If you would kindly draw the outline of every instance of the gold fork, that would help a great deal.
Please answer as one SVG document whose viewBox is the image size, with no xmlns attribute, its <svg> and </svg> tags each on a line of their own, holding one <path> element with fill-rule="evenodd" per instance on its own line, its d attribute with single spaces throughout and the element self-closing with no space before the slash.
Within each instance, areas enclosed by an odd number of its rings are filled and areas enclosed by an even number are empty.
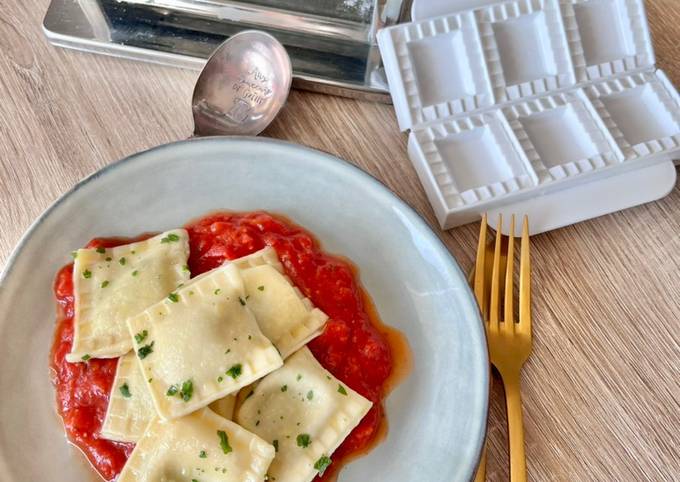
<svg viewBox="0 0 680 482">
<path fill-rule="evenodd" d="M 515 324 L 514 298 L 515 216 L 511 218 L 508 242 L 504 245 L 501 231 L 503 216 L 499 216 L 497 232 L 493 250 L 487 242 L 487 218 L 485 214 L 481 223 L 479 241 L 473 281 L 474 290 L 485 324 L 491 364 L 498 370 L 504 385 L 506 398 L 510 463 L 510 482 L 526 482 L 526 465 L 520 389 L 520 375 L 522 367 L 532 350 L 530 276 L 530 259 L 528 219 L 524 216 L 520 253 L 519 286 L 519 322 Z M 484 450 L 474 482 L 482 482 L 485 478 L 486 447 Z M 491 270 L 491 278 L 489 283 L 488 276 Z M 486 255 L 494 255 L 489 260 Z M 503 295 L 500 289 L 504 284 Z M 503 314 L 501 319 L 501 305 Z"/>
</svg>

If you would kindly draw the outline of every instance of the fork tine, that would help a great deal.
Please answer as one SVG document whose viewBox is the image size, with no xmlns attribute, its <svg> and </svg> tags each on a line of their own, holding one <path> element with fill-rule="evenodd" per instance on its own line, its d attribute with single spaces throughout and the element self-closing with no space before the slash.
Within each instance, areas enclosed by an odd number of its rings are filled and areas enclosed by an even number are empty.
<svg viewBox="0 0 680 482">
<path fill-rule="evenodd" d="M 514 306 L 513 302 L 514 292 L 514 242 L 515 220 L 515 215 L 513 214 L 511 218 L 508 242 L 505 281 L 504 308 L 504 316 L 503 320 L 505 329 L 511 332 L 514 331 Z"/>
<path fill-rule="evenodd" d="M 489 316 L 490 328 L 494 329 L 498 328 L 500 310 L 499 309 L 500 289 L 501 267 L 501 253 L 502 235 L 501 231 L 502 227 L 502 216 L 500 213 L 497 226 L 493 264 L 491 285 L 490 290 L 490 301 Z"/>
<path fill-rule="evenodd" d="M 519 291 L 519 326 L 521 330 L 526 332 L 531 333 L 531 267 L 530 254 L 528 217 L 524 216 L 521 244 Z"/>
<path fill-rule="evenodd" d="M 481 221 L 475 266 L 474 281 L 474 293 L 482 315 L 482 319 L 486 322 L 488 313 L 488 304 L 485 297 L 485 277 L 487 232 L 487 215 L 484 214 Z"/>
</svg>

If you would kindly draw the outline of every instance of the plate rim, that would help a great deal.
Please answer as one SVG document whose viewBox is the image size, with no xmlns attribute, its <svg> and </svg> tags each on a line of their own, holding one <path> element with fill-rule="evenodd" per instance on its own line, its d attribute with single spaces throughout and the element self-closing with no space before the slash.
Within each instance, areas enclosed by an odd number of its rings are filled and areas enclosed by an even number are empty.
<svg viewBox="0 0 680 482">
<path fill-rule="evenodd" d="M 19 239 L 8 257 L 0 274 L 0 297 L 5 288 L 5 284 L 23 250 L 37 229 L 55 209 L 80 189 L 99 178 L 129 163 L 142 162 L 145 157 L 151 154 L 158 154 L 165 150 L 171 150 L 181 145 L 206 143 L 239 142 L 269 144 L 283 148 L 306 152 L 332 162 L 341 169 L 352 171 L 357 176 L 370 183 L 389 197 L 413 217 L 416 222 L 420 224 L 419 229 L 436 245 L 447 260 L 449 270 L 456 273 L 463 282 L 465 296 L 480 327 L 484 331 L 480 312 L 466 276 L 455 258 L 431 226 L 425 221 L 424 217 L 379 179 L 351 162 L 324 151 L 289 141 L 264 137 L 242 136 L 204 136 L 185 139 L 157 145 L 131 154 L 109 163 L 81 179 L 56 199 L 32 222 Z M 475 468 L 479 465 L 486 436 L 489 408 L 490 376 L 490 368 L 487 348 L 485 343 L 480 351 L 487 361 L 483 365 L 481 385 L 487 396 L 483 397 L 482 407 L 483 421 L 477 432 L 477 436 L 474 463 Z"/>
</svg>

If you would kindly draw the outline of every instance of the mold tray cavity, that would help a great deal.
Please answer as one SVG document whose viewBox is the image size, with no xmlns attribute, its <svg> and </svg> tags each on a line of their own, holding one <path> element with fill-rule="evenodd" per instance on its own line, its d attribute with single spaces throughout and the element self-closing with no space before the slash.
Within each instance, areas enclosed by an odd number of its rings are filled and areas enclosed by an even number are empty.
<svg viewBox="0 0 680 482">
<path fill-rule="evenodd" d="M 488 125 L 472 131 L 465 132 L 436 142 L 437 147 L 446 163 L 458 187 L 462 191 L 504 181 L 516 176 L 512 165 L 499 162 L 502 157 L 502 153 L 495 141 Z"/>
<path fill-rule="evenodd" d="M 460 30 L 408 43 L 408 47 L 423 105 L 434 105 L 454 99 L 476 95 L 476 90 L 474 80 L 470 70 L 462 32 Z"/>
<path fill-rule="evenodd" d="M 544 12 L 540 11 L 503 22 L 493 23 L 493 30 L 505 79 L 507 86 L 531 81 L 540 78 L 557 75 L 557 67 L 554 56 L 550 48 L 549 41 L 544 40 L 549 38 Z"/>
<path fill-rule="evenodd" d="M 637 144 L 680 134 L 680 127 L 648 83 L 622 92 L 600 97 L 601 101 L 616 125 L 621 131 L 626 141 L 632 146 Z"/>
<path fill-rule="evenodd" d="M 632 35 L 631 28 L 625 26 L 631 22 L 620 0 L 592 0 L 574 4 L 574 10 L 586 62 L 589 65 L 600 64 L 635 55 L 635 47 Z"/>
<path fill-rule="evenodd" d="M 527 134 L 542 161 L 548 168 L 567 163 L 589 158 L 599 153 L 597 147 L 591 139 L 583 125 L 578 118 L 572 105 L 568 105 L 520 119 L 520 123 Z"/>
</svg>

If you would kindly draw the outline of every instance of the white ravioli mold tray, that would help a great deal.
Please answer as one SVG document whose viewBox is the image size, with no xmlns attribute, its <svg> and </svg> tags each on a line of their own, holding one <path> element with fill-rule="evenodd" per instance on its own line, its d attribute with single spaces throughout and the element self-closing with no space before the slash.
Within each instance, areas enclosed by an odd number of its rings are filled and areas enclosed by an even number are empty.
<svg viewBox="0 0 680 482">
<path fill-rule="evenodd" d="M 680 157 L 680 97 L 664 73 L 657 69 L 642 0 L 513 0 L 445 14 L 435 8 L 436 17 L 416 18 L 428 9 L 419 7 L 417 0 L 413 10 L 415 21 L 379 31 L 378 39 L 400 128 L 410 130 L 408 152 L 443 229 L 478 220 L 482 213 L 529 214 L 534 234 L 664 197 L 675 184 L 674 158 Z"/>
</svg>

